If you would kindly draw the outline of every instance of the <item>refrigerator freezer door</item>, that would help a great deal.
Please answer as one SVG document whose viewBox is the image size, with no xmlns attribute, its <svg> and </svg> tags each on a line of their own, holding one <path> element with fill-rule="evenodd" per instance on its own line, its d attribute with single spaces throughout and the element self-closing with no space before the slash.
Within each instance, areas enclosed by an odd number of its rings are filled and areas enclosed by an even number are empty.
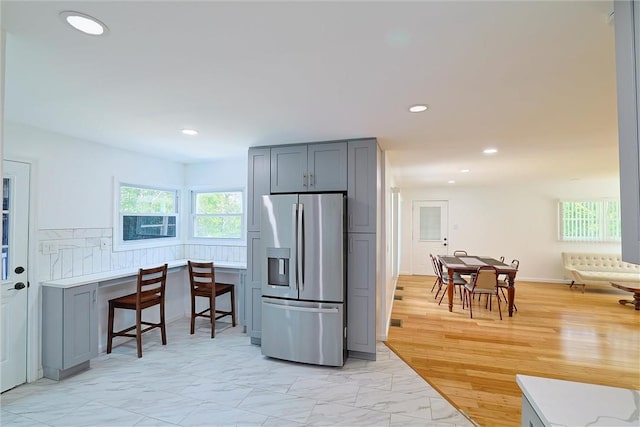
<svg viewBox="0 0 640 427">
<path fill-rule="evenodd" d="M 344 228 L 344 196 L 340 194 L 307 194 L 298 196 L 301 207 L 303 228 L 300 256 L 302 260 L 302 281 L 299 285 L 299 299 L 303 300 L 335 302 L 344 302 L 344 292 L 345 271 L 344 248 L 345 241 Z"/>
<path fill-rule="evenodd" d="M 262 295 L 298 299 L 297 265 L 296 254 L 298 249 L 296 245 L 297 237 L 297 217 L 298 195 L 284 195 L 270 196 L 262 196 L 261 217 L 262 228 L 261 232 L 262 248 L 260 252 L 261 260 L 260 259 L 263 280 L 262 287 Z"/>
<path fill-rule="evenodd" d="M 342 303 L 312 303 L 296 301 L 273 299 L 263 297 L 262 306 L 263 325 L 261 350 L 263 355 L 291 361 L 331 366 L 342 366 L 344 362 L 344 316 Z"/>
</svg>

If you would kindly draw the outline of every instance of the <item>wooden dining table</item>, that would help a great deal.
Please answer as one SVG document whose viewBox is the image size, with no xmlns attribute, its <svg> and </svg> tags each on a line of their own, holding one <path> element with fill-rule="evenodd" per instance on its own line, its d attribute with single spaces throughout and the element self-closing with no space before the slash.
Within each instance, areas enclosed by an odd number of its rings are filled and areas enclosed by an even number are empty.
<svg viewBox="0 0 640 427">
<path fill-rule="evenodd" d="M 454 276 L 455 273 L 464 274 L 470 274 L 475 273 L 480 266 L 489 265 L 496 268 L 498 274 L 506 274 L 508 282 L 507 294 L 508 300 L 508 311 L 509 317 L 512 317 L 515 297 L 515 280 L 517 269 L 496 259 L 488 257 L 468 255 L 462 256 L 437 255 L 449 277 L 447 290 L 449 311 L 453 312 Z"/>
</svg>

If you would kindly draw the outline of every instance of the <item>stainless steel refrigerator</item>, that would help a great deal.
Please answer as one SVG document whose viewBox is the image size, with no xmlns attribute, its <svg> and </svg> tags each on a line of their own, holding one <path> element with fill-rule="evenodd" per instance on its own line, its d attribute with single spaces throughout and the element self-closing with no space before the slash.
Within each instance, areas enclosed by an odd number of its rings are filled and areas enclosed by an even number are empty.
<svg viewBox="0 0 640 427">
<path fill-rule="evenodd" d="M 346 269 L 345 252 L 345 198 L 344 194 L 288 194 L 263 196 L 261 209 L 262 271 L 262 327 L 261 346 L 263 355 L 291 361 L 323 365 L 343 366 L 345 357 L 345 273 Z"/>
</svg>

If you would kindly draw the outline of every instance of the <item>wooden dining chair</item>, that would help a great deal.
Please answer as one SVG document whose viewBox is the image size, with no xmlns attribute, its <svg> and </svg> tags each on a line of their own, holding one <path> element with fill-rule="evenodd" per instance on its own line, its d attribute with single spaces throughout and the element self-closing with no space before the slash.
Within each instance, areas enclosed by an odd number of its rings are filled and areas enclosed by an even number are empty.
<svg viewBox="0 0 640 427">
<path fill-rule="evenodd" d="M 142 333 L 157 328 L 161 329 L 162 344 L 166 345 L 167 341 L 166 336 L 165 313 L 165 292 L 167 272 L 167 263 L 162 266 L 146 269 L 139 269 L 137 278 L 136 293 L 131 294 L 109 300 L 107 353 L 111 353 L 113 338 L 117 336 L 135 337 L 136 341 L 138 358 L 142 358 Z M 114 315 L 116 309 L 135 310 L 136 314 L 136 321 L 135 325 L 119 331 L 114 331 Z M 142 310 L 159 305 L 160 317 L 160 321 L 156 323 L 144 321 L 142 319 Z M 129 332 L 135 330 L 135 333 Z"/>
<path fill-rule="evenodd" d="M 455 274 L 454 272 L 454 277 L 455 279 L 459 279 L 468 280 L 466 279 L 472 280 L 473 276 L 473 274 L 469 275 L 463 275 L 467 278 L 465 279 L 461 274 L 456 272 Z M 467 251 L 463 250 L 456 250 L 452 253 L 454 257 L 464 256 L 468 256 L 468 255 Z"/>
<path fill-rule="evenodd" d="M 436 298 L 442 286 L 442 280 L 441 278 L 442 274 L 438 274 L 438 268 L 439 264 L 433 254 L 429 254 L 429 255 L 436 278 L 432 287 L 431 292 L 436 288 L 436 285 L 438 288 L 436 295 Z"/>
<path fill-rule="evenodd" d="M 468 305 L 470 314 L 470 318 L 473 318 L 472 308 L 473 304 L 473 296 L 478 295 L 486 295 L 488 299 L 487 303 L 491 312 L 492 308 L 492 297 L 495 295 L 497 299 L 500 318 L 502 320 L 500 301 L 500 296 L 498 292 L 498 277 L 497 270 L 494 266 L 484 265 L 478 268 L 474 277 L 471 283 L 469 283 L 464 287 L 465 295 L 463 299 L 463 308 Z"/>
<path fill-rule="evenodd" d="M 498 288 L 506 302 L 507 301 L 508 301 L 505 290 L 508 289 L 509 285 L 508 279 L 508 275 L 503 275 L 503 277 L 499 278 L 498 283 Z M 511 263 L 511 267 L 515 268 L 517 272 L 519 266 L 519 261 L 518 259 L 514 259 Z M 513 308 L 517 312 L 517 308 L 514 301 Z"/>
<path fill-rule="evenodd" d="M 216 283 L 215 278 L 215 270 L 213 262 L 196 262 L 188 261 L 191 295 L 191 326 L 190 333 L 194 335 L 195 329 L 195 321 L 196 317 L 202 317 L 209 318 L 211 323 L 211 338 L 215 338 L 215 320 L 230 315 L 232 320 L 232 326 L 236 327 L 234 285 L 230 284 Z M 230 312 L 216 309 L 216 297 L 229 293 L 231 306 Z M 198 312 L 196 308 L 196 297 L 202 297 L 208 299 L 208 308 Z"/>
<path fill-rule="evenodd" d="M 438 303 L 440 305 L 444 297 L 447 292 L 449 281 L 449 276 L 447 272 L 443 272 L 442 264 L 439 259 L 435 258 L 434 263 L 435 261 L 434 269 L 440 280 L 441 286 L 436 294 L 435 299 L 437 299 L 440 289 L 442 289 L 442 294 Z M 464 279 L 458 275 L 454 275 L 453 281 L 454 289 L 454 294 L 457 287 L 461 299 L 462 301 L 463 293 L 463 288 L 468 282 Z"/>
</svg>

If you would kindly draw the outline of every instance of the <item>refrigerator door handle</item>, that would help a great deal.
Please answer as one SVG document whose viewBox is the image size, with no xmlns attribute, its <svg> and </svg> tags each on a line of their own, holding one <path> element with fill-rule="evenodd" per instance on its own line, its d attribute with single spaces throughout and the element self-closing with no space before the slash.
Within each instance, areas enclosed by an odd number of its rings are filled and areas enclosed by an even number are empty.
<svg viewBox="0 0 640 427">
<path fill-rule="evenodd" d="M 298 285 L 301 290 L 305 289 L 304 288 L 304 243 L 304 204 L 300 203 L 298 204 L 297 229 L 297 236 L 296 240 L 297 248 L 296 258 L 297 266 L 297 275 Z"/>
<path fill-rule="evenodd" d="M 289 274 L 289 287 L 298 290 L 297 273 L 297 227 L 297 212 L 298 204 L 295 202 L 292 206 L 292 219 L 293 217 L 292 226 L 292 236 L 294 236 L 294 239 L 293 258 L 290 263 L 290 268 L 293 268 L 295 273 L 293 274 Z"/>
<path fill-rule="evenodd" d="M 339 313 L 339 309 L 337 307 L 329 308 L 304 307 L 302 307 L 289 305 L 275 304 L 264 301 L 263 300 L 263 304 L 279 309 L 283 309 L 289 311 L 307 312 L 318 313 L 324 313 L 335 314 Z"/>
</svg>

